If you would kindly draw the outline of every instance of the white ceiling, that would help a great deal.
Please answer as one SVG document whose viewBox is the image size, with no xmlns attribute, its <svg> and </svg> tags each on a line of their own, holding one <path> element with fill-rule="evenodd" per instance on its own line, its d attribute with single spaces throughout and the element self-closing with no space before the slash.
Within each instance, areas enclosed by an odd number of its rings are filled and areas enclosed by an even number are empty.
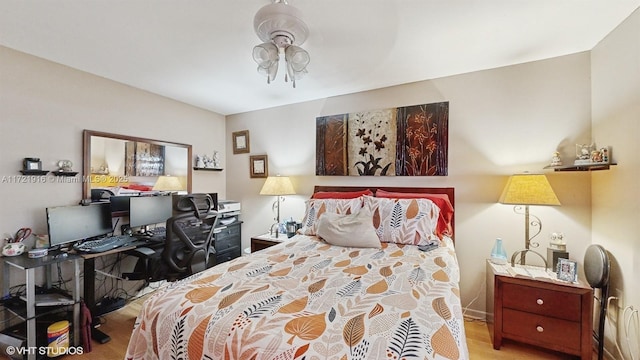
<svg viewBox="0 0 640 360">
<path fill-rule="evenodd" d="M 225 115 L 318 99 L 405 83 L 532 61 L 590 50 L 640 5 L 639 0 L 288 0 L 289 4 L 300 9 L 310 30 L 310 36 L 302 46 L 310 53 L 309 75 L 297 83 L 296 89 L 285 83 L 282 68 L 273 84 L 267 85 L 266 78 L 258 74 L 251 53 L 253 46 L 260 42 L 253 30 L 253 15 L 271 0 L 0 0 L 0 44 L 27 53 Z"/>
</svg>

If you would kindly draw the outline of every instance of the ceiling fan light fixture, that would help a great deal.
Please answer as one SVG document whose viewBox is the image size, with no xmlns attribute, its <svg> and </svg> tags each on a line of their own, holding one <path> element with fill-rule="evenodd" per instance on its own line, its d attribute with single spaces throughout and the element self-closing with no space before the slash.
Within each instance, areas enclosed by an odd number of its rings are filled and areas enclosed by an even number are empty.
<svg viewBox="0 0 640 360">
<path fill-rule="evenodd" d="M 274 0 L 274 2 L 259 9 L 254 18 L 254 29 L 257 35 L 264 43 L 253 47 L 253 57 L 258 65 L 258 72 L 267 76 L 267 84 L 275 79 L 280 58 L 280 51 L 284 54 L 287 70 L 285 81 L 291 78 L 295 89 L 295 80 L 303 77 L 307 72 L 306 67 L 310 61 L 309 53 L 299 46 L 305 41 L 308 35 L 308 27 L 302 20 L 301 12 L 288 4 L 286 0 Z"/>
</svg>

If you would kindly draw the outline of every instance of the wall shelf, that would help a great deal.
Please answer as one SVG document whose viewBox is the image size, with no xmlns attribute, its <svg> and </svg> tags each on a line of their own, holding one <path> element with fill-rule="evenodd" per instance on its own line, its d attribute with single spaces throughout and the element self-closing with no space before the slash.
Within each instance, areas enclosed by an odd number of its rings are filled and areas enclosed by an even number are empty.
<svg viewBox="0 0 640 360">
<path fill-rule="evenodd" d="M 576 165 L 576 164 L 557 166 L 545 166 L 544 169 L 552 169 L 555 171 L 588 171 L 609 170 L 610 166 L 614 166 L 618 163 L 592 163 L 590 164 L 584 164 Z"/>
<path fill-rule="evenodd" d="M 221 168 L 209 168 L 197 167 L 193 167 L 193 170 L 197 170 L 199 171 L 201 170 L 206 171 L 223 171 L 223 169 Z"/>
<path fill-rule="evenodd" d="M 52 174 L 56 176 L 63 176 L 72 177 L 78 174 L 78 172 L 68 171 L 51 171 L 51 175 Z"/>
<path fill-rule="evenodd" d="M 50 171 L 46 170 L 21 170 L 20 172 L 24 175 L 37 175 L 35 176 L 41 175 L 45 175 Z"/>
</svg>

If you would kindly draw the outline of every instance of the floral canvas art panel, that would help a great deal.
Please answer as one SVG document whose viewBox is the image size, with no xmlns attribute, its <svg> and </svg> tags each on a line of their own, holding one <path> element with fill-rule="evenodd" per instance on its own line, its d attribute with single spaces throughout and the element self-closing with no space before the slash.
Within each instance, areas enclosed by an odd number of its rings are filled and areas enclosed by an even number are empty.
<svg viewBox="0 0 640 360">
<path fill-rule="evenodd" d="M 316 118 L 316 175 L 395 176 L 446 176 L 448 172 L 448 120 L 449 102 L 437 103 L 325 116 Z"/>
<path fill-rule="evenodd" d="M 448 165 L 448 102 L 429 104 L 398 108 L 398 144 L 397 169 L 396 174 L 407 176 L 446 176 Z"/>
<path fill-rule="evenodd" d="M 348 142 L 347 146 L 348 162 L 349 175 L 395 175 L 395 168 L 397 128 L 396 121 L 396 109 L 385 109 L 380 110 L 352 113 L 348 115 Z"/>
<path fill-rule="evenodd" d="M 316 118 L 316 132 L 317 136 L 316 141 L 316 175 L 348 175 L 347 166 L 347 114 L 320 117 Z"/>
</svg>

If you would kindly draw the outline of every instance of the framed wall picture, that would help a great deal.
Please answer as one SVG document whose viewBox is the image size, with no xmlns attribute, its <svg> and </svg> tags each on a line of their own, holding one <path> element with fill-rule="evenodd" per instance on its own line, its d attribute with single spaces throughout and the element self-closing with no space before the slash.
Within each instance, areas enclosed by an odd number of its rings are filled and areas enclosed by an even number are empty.
<svg viewBox="0 0 640 360">
<path fill-rule="evenodd" d="M 268 159 L 267 155 L 254 155 L 250 157 L 250 178 L 264 178 L 268 177 Z"/>
<path fill-rule="evenodd" d="M 564 281 L 571 282 L 577 282 L 577 262 L 562 258 L 559 258 L 557 266 L 557 278 Z"/>
<path fill-rule="evenodd" d="M 247 129 L 242 131 L 232 132 L 233 144 L 233 154 L 249 153 L 250 151 L 249 132 Z"/>
</svg>

